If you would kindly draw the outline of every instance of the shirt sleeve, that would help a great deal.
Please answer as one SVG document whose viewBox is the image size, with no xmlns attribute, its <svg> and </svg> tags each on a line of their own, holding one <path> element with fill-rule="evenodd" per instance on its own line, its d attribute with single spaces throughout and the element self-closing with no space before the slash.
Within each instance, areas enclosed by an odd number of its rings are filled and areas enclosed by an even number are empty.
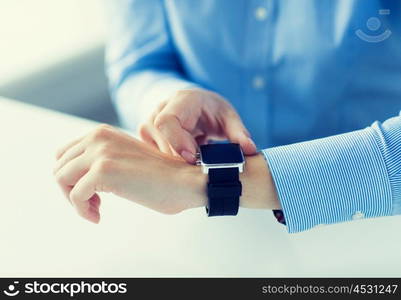
<svg viewBox="0 0 401 300">
<path fill-rule="evenodd" d="M 400 116 L 389 119 L 382 123 L 377 121 L 365 129 L 316 140 L 262 150 L 270 168 L 285 218 L 288 232 L 293 233 L 303 231 L 321 224 L 329 224 L 353 220 L 365 217 L 369 218 L 401 214 L 401 111 Z"/>
<path fill-rule="evenodd" d="M 121 1 L 106 1 L 106 5 L 109 27 L 109 37 L 106 49 L 106 71 L 109 81 L 110 90 L 112 98 L 123 125 L 130 129 L 134 129 L 150 115 L 161 101 L 165 100 L 172 94 L 181 89 L 196 87 L 196 85 L 184 78 L 182 69 L 173 44 L 171 38 L 165 14 L 165 7 L 161 0 L 123 0 Z"/>
</svg>

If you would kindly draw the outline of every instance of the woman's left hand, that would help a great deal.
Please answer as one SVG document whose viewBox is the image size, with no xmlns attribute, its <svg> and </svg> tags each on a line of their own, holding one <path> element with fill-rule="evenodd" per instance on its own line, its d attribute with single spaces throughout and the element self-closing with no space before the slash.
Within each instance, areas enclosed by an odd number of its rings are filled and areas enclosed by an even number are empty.
<svg viewBox="0 0 401 300">
<path fill-rule="evenodd" d="M 205 205 L 205 194 L 201 187 L 205 187 L 206 181 L 205 176 L 194 166 L 188 164 L 181 159 L 163 154 L 152 147 L 108 125 L 101 125 L 92 132 L 85 136 L 70 143 L 59 150 L 56 156 L 57 160 L 54 172 L 57 181 L 66 196 L 81 216 L 90 221 L 98 223 L 100 219 L 99 207 L 100 199 L 98 192 L 109 192 L 165 214 L 175 214 L 187 209 Z"/>
</svg>

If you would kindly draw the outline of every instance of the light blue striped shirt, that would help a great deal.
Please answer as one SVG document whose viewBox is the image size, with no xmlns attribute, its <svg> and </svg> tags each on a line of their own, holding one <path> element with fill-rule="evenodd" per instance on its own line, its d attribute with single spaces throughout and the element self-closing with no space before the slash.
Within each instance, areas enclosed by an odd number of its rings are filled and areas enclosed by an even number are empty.
<svg viewBox="0 0 401 300">
<path fill-rule="evenodd" d="M 215 91 L 229 100 L 239 113 L 259 149 L 270 148 L 264 152 L 271 169 L 290 232 L 305 230 L 319 224 L 335 223 L 365 216 L 373 217 L 400 213 L 400 152 L 400 118 L 388 119 L 400 112 L 401 104 L 401 2 L 392 0 L 142 0 L 105 1 L 110 18 L 110 37 L 107 47 L 107 69 L 112 97 L 123 125 L 133 130 L 150 115 L 159 103 L 178 90 L 198 86 Z M 376 120 L 381 121 L 362 130 Z"/>
<path fill-rule="evenodd" d="M 309 229 L 317 225 L 341 222 L 363 217 L 375 217 L 401 214 L 401 111 L 400 116 L 391 118 L 383 123 L 376 122 L 371 126 L 361 130 L 306 142 L 266 149 L 263 152 L 271 170 L 282 207 L 288 231 L 292 233 Z"/>
</svg>

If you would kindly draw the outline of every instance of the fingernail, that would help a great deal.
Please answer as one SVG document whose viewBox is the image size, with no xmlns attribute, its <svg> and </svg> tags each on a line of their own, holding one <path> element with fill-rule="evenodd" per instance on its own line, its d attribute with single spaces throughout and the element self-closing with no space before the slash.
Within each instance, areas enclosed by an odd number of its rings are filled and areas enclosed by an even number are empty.
<svg viewBox="0 0 401 300">
<path fill-rule="evenodd" d="M 190 152 L 186 150 L 184 150 L 181 152 L 181 156 L 188 162 L 192 162 L 191 163 L 195 162 L 195 155 Z"/>
</svg>

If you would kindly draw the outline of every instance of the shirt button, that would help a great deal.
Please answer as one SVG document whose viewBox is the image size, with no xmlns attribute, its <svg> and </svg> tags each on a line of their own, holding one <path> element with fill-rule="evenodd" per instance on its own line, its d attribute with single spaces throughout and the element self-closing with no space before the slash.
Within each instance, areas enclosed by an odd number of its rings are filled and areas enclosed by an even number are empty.
<svg viewBox="0 0 401 300">
<path fill-rule="evenodd" d="M 252 83 L 254 88 L 258 90 L 262 89 L 265 85 L 265 82 L 263 78 L 259 76 L 255 76 Z"/>
<path fill-rule="evenodd" d="M 258 7 L 255 11 L 255 18 L 260 21 L 262 21 L 266 19 L 267 17 L 267 9 L 264 7 Z"/>
<path fill-rule="evenodd" d="M 352 217 L 353 220 L 363 219 L 365 217 L 364 213 L 360 211 L 356 211 L 354 215 Z"/>
</svg>

